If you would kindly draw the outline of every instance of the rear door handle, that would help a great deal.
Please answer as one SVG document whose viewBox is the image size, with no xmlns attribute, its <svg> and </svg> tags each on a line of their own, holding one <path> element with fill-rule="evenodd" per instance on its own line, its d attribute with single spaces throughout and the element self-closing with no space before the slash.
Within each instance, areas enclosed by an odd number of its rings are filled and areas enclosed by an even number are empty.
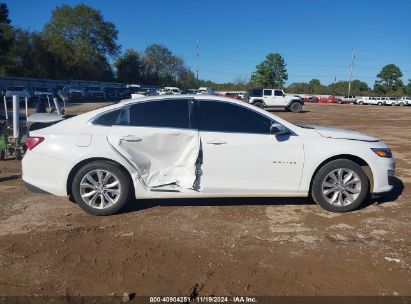
<svg viewBox="0 0 411 304">
<path fill-rule="evenodd" d="M 141 142 L 142 140 L 143 139 L 134 135 L 128 135 L 123 137 L 119 140 L 121 141 L 134 142 Z"/>
<path fill-rule="evenodd" d="M 222 140 L 214 140 L 216 139 L 212 140 L 208 142 L 207 143 L 207 144 L 220 145 L 227 144 L 227 142 Z"/>
</svg>

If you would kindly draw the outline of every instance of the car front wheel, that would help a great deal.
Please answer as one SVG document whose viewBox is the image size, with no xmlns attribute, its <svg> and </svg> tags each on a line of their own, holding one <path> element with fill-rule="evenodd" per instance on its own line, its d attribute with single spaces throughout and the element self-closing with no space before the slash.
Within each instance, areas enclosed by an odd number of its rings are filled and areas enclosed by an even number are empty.
<svg viewBox="0 0 411 304">
<path fill-rule="evenodd" d="M 352 161 L 344 159 L 330 161 L 319 170 L 314 178 L 311 191 L 314 201 L 326 210 L 334 212 L 348 212 L 356 209 L 363 203 L 369 192 L 369 183 L 368 178 L 360 166 Z"/>
<path fill-rule="evenodd" d="M 130 180 L 124 171 L 119 166 L 114 163 L 106 161 L 96 161 L 87 164 L 78 170 L 73 179 L 72 184 L 72 195 L 75 201 L 82 209 L 91 214 L 96 215 L 111 215 L 117 212 L 125 206 L 129 198 L 131 186 Z"/>
</svg>

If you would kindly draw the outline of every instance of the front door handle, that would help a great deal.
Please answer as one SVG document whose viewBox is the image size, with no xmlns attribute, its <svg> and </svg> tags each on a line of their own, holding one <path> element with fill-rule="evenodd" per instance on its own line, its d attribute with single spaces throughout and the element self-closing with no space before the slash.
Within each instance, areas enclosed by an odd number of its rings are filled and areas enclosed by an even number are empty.
<svg viewBox="0 0 411 304">
<path fill-rule="evenodd" d="M 207 142 L 207 144 L 220 145 L 227 144 L 227 142 L 222 140 L 217 140 L 213 139 L 213 140 Z"/>
<path fill-rule="evenodd" d="M 142 140 L 143 139 L 134 135 L 128 135 L 123 137 L 120 139 L 120 143 L 121 141 L 134 142 L 141 142 Z"/>
</svg>

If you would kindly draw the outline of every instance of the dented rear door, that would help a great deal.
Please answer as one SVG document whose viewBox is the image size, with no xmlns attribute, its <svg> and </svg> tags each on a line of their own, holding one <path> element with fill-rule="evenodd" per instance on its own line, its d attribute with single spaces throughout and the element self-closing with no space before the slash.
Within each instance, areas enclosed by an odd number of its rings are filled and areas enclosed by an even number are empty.
<svg viewBox="0 0 411 304">
<path fill-rule="evenodd" d="M 128 113 L 129 117 L 126 125 L 112 127 L 107 137 L 110 145 L 117 153 L 133 166 L 139 174 L 139 178 L 143 185 L 152 190 L 172 185 L 177 189 L 193 189 L 196 179 L 196 163 L 199 155 L 200 145 L 198 130 L 190 123 L 190 116 L 191 100 L 182 98 L 178 99 L 143 101 L 129 105 Z"/>
</svg>

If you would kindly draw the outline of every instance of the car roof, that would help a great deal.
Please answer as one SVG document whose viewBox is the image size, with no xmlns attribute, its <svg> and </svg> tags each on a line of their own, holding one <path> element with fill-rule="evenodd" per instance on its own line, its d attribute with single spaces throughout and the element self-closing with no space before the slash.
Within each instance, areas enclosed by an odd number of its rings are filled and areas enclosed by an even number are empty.
<svg viewBox="0 0 411 304">
<path fill-rule="evenodd" d="M 207 100 L 218 100 L 225 101 L 238 104 L 246 104 L 243 102 L 239 102 L 227 97 L 214 95 L 201 95 L 191 94 L 187 94 L 185 95 L 166 95 L 150 96 L 146 96 L 134 99 L 129 99 L 123 100 L 120 102 L 124 105 L 125 104 L 131 104 L 140 102 L 144 102 L 157 100 L 172 99 L 186 99 Z"/>
</svg>

